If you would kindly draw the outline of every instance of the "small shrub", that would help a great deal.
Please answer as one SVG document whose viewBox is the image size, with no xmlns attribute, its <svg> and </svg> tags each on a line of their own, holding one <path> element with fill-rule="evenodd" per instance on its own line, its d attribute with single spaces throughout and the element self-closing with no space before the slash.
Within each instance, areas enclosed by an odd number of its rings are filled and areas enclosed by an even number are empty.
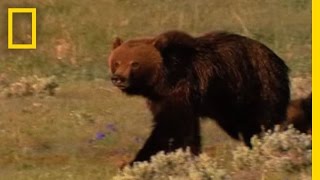
<svg viewBox="0 0 320 180">
<path fill-rule="evenodd" d="M 273 131 L 268 131 L 261 137 L 254 136 L 251 140 L 253 146 L 252 150 L 247 147 L 243 146 L 238 147 L 233 153 L 233 163 L 236 170 L 262 170 L 265 172 L 283 172 L 287 173 L 302 172 L 306 172 L 311 170 L 312 161 L 311 154 L 312 150 L 311 143 L 311 135 L 300 133 L 291 126 L 285 131 L 280 131 L 280 127 L 276 127 Z"/>
<path fill-rule="evenodd" d="M 303 179 L 311 179 L 311 136 L 306 134 L 300 133 L 291 126 L 285 131 L 281 131 L 278 126 L 272 131 L 268 131 L 259 137 L 255 136 L 251 139 L 253 147 L 251 149 L 243 145 L 238 146 L 233 152 L 233 158 L 231 164 L 234 166 L 230 168 L 227 163 L 219 164 L 217 160 L 208 156 L 204 153 L 195 158 L 189 151 L 184 151 L 180 149 L 175 152 L 166 154 L 161 152 L 151 158 L 151 162 L 137 162 L 131 167 L 127 166 L 114 177 L 114 180 L 175 180 L 200 180 L 204 179 L 209 180 L 234 179 L 274 179 L 275 177 L 291 175 L 295 177 L 298 175 Z"/>
<path fill-rule="evenodd" d="M 54 95 L 58 86 L 57 81 L 56 83 L 56 78 L 53 76 L 41 78 L 35 75 L 35 76 L 22 77 L 16 82 L 9 84 L 5 87 L 0 92 L 1 95 L 7 97 L 17 97 L 30 96 L 37 95 L 41 96 L 46 95 Z"/>
<path fill-rule="evenodd" d="M 168 180 L 166 179 L 175 180 L 184 180 L 189 179 L 193 180 L 206 179 L 218 180 L 229 179 L 229 176 L 224 169 L 218 168 L 217 164 L 210 157 L 205 154 L 202 154 L 198 157 L 193 157 L 189 151 L 184 151 L 180 149 L 174 152 L 166 154 L 163 152 L 158 153 L 157 155 L 153 156 L 150 163 L 146 162 L 138 162 L 133 165 L 133 167 L 125 167 L 118 175 L 113 178 L 115 180 Z"/>
</svg>

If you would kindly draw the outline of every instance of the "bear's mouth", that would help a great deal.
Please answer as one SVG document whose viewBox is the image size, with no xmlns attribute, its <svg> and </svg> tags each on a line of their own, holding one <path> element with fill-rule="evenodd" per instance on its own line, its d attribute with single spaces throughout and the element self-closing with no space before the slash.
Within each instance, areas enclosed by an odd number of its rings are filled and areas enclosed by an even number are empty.
<svg viewBox="0 0 320 180">
<path fill-rule="evenodd" d="M 118 83 L 120 82 L 116 83 L 113 83 L 113 85 L 120 89 L 121 90 L 122 90 L 126 89 L 130 86 L 128 82 L 124 82 Z"/>
<path fill-rule="evenodd" d="M 129 84 L 128 79 L 118 75 L 113 75 L 111 78 L 111 83 L 112 81 L 113 85 L 122 90 L 128 88 L 129 86 Z"/>
<path fill-rule="evenodd" d="M 115 86 L 121 90 L 124 90 L 128 88 L 130 86 L 126 84 L 120 84 Z"/>
</svg>

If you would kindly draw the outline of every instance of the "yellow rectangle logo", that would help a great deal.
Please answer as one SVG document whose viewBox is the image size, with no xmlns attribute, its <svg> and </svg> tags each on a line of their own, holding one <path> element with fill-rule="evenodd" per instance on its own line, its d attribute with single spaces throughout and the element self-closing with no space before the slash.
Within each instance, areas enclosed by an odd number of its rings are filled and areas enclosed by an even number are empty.
<svg viewBox="0 0 320 180">
<path fill-rule="evenodd" d="M 37 40 L 36 33 L 36 8 L 8 8 L 8 49 L 36 49 L 36 38 Z M 32 19 L 32 40 L 31 44 L 14 44 L 13 41 L 13 14 L 15 13 L 31 13 Z"/>
</svg>

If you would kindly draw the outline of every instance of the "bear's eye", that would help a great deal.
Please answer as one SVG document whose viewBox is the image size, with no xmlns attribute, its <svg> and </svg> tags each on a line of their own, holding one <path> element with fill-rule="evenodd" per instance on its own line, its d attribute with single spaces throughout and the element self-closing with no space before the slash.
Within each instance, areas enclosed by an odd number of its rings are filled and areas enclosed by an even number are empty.
<svg viewBox="0 0 320 180">
<path fill-rule="evenodd" d="M 120 63 L 121 62 L 117 61 L 114 63 L 114 67 L 116 68 L 119 67 Z"/>
<path fill-rule="evenodd" d="M 139 68 L 140 64 L 137 62 L 131 62 L 131 66 L 134 70 L 135 69 Z"/>
</svg>

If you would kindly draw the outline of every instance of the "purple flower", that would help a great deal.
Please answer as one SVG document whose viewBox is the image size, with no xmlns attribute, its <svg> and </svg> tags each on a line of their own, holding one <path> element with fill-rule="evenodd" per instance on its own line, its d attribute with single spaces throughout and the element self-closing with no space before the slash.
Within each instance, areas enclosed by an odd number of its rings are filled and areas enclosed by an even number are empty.
<svg viewBox="0 0 320 180">
<path fill-rule="evenodd" d="M 96 138 L 95 139 L 97 140 L 101 140 L 105 138 L 105 133 L 101 132 L 97 132 L 99 133 L 96 133 Z"/>
</svg>

